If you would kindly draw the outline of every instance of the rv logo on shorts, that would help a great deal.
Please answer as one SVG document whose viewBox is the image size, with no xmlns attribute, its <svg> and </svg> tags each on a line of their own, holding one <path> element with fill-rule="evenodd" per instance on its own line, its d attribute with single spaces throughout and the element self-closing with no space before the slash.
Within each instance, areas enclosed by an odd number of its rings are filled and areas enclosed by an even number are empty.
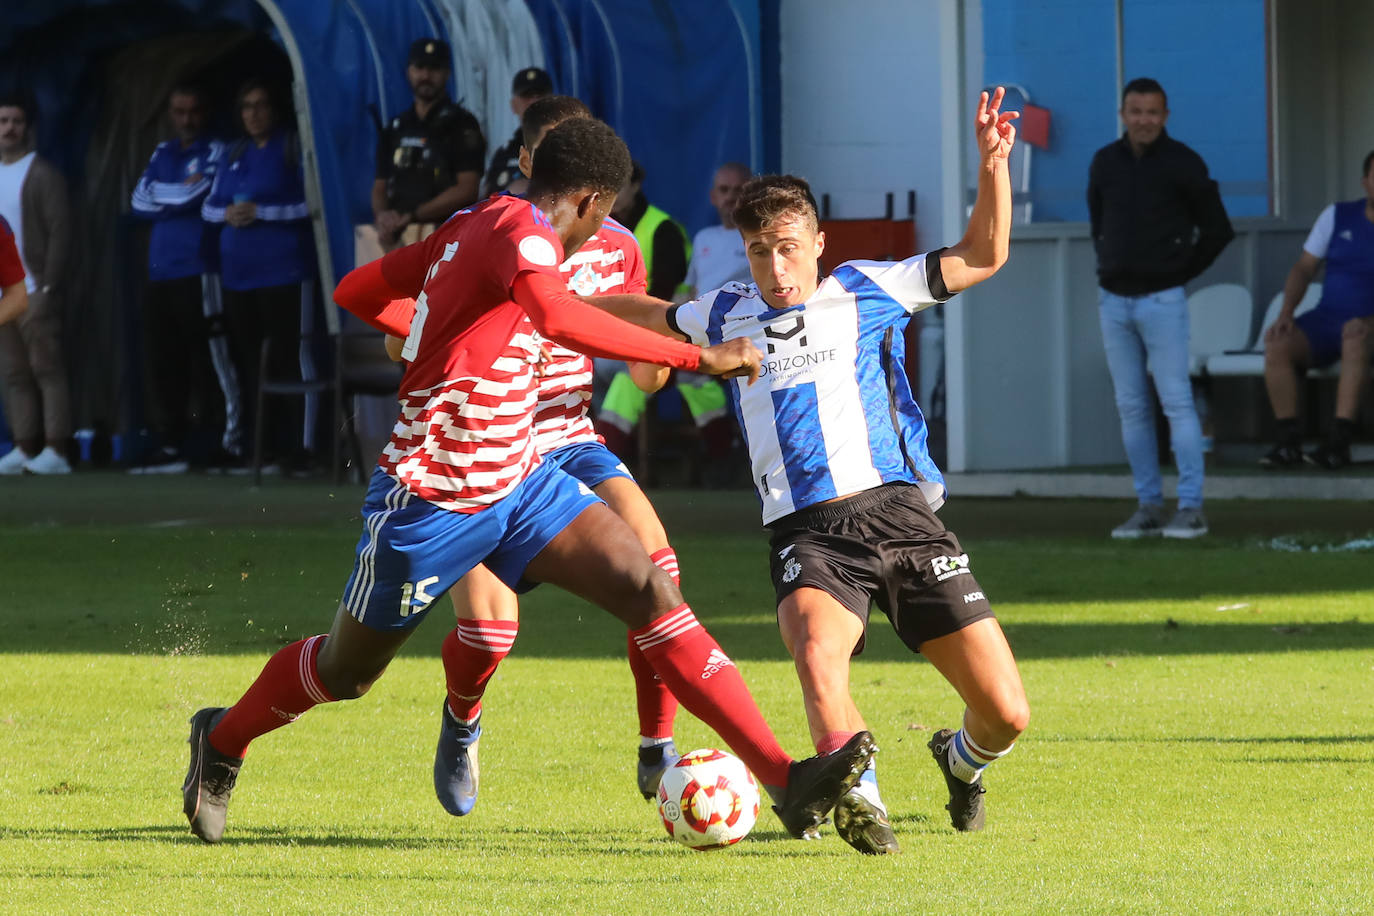
<svg viewBox="0 0 1374 916">
<path fill-rule="evenodd" d="M 931 567 L 937 581 L 943 581 L 956 576 L 970 573 L 968 554 L 959 555 L 951 555 L 936 557 L 931 560 Z"/>
<path fill-rule="evenodd" d="M 795 558 L 789 558 L 786 563 L 782 575 L 782 580 L 789 583 L 795 580 L 801 572 L 801 563 Z"/>
</svg>

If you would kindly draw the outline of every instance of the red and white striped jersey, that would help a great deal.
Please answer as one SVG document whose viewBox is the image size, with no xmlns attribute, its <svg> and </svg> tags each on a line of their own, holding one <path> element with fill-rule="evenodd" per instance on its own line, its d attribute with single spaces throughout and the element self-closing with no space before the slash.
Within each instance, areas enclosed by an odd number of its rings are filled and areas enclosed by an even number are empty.
<svg viewBox="0 0 1374 916">
<path fill-rule="evenodd" d="M 533 271 L 557 276 L 563 247 L 544 214 L 527 201 L 507 196 L 491 198 L 454 216 L 422 242 L 389 253 L 380 264 L 384 278 L 396 290 L 415 297 L 415 312 L 403 354 L 408 363 L 400 388 L 401 412 L 379 465 L 418 496 L 444 509 L 473 513 L 507 496 L 539 462 L 531 427 L 539 380 L 534 369 L 542 354 L 527 314 L 509 297 L 512 284 L 521 273 Z"/>
<path fill-rule="evenodd" d="M 566 444 L 601 441 L 587 412 L 592 395 L 593 365 L 587 357 L 552 342 L 545 342 L 545 359 L 542 365 L 534 423 L 535 447 L 540 456 Z M 647 277 L 641 251 L 633 233 L 617 221 L 607 217 L 601 229 L 558 268 L 571 292 L 584 296 L 615 293 L 646 293 Z"/>
</svg>

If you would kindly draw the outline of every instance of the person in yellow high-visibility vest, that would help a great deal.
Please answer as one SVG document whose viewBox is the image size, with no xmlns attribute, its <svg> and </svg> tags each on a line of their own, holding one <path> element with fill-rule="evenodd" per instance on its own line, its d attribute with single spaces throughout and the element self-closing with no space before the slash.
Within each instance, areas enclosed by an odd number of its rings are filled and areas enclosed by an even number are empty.
<svg viewBox="0 0 1374 916">
<path fill-rule="evenodd" d="M 636 161 L 630 178 L 618 196 L 611 215 L 633 232 L 643 254 L 648 280 L 648 294 L 666 300 L 685 301 L 693 291 L 685 282 L 692 250 L 683 226 L 667 213 L 649 202 L 643 191 L 644 170 Z M 603 400 L 595 424 L 610 450 L 627 459 L 633 451 L 631 435 L 647 407 L 648 396 L 667 383 L 667 373 L 661 373 L 656 365 L 617 370 Z M 728 455 L 733 443 L 734 428 L 729 419 L 724 388 L 712 377 L 678 371 L 672 381 L 700 431 L 713 479 L 724 479 L 716 470 Z"/>
</svg>

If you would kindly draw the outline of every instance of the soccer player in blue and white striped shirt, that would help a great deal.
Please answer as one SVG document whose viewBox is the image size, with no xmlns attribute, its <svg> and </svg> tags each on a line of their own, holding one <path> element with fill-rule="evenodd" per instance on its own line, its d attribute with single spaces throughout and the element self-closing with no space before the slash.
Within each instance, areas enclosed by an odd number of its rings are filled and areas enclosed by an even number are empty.
<svg viewBox="0 0 1374 916">
<path fill-rule="evenodd" d="M 975 121 L 980 155 L 978 194 L 965 235 L 957 244 L 899 262 L 850 261 L 821 279 L 818 262 L 825 247 L 814 199 L 805 181 L 789 176 L 766 176 L 747 183 L 734 218 L 744 239 L 754 284 L 730 284 L 676 308 L 635 296 L 588 300 L 648 327 L 702 344 L 746 337 L 765 354 L 757 384 L 734 380 L 730 389 L 750 453 L 754 483 L 770 533 L 770 562 L 782 637 L 796 663 L 813 742 L 821 752 L 837 747 L 866 725 L 848 691 L 850 657 L 862 650 L 871 602 L 881 607 L 906 645 L 924 655 L 953 685 L 967 705 L 960 730 L 940 729 L 928 744 L 947 782 L 951 823 L 958 830 L 977 830 L 984 824 L 982 769 L 1009 750 L 1028 722 L 1028 706 L 1014 658 L 958 540 L 933 514 L 946 497 L 943 480 L 926 449 L 926 427 L 903 371 L 902 328 L 910 315 L 992 276 L 1007 259 L 1012 205 L 1007 160 L 1015 139 L 1014 112 L 1001 113 L 1001 88 L 980 98 Z M 839 835 L 860 851 L 881 855 L 899 849 L 871 771 L 838 804 L 834 818 Z"/>
</svg>

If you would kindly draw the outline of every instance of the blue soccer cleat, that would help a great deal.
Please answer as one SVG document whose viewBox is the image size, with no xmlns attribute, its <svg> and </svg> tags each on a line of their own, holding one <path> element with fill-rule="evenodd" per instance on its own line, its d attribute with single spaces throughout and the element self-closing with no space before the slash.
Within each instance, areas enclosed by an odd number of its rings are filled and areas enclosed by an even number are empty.
<svg viewBox="0 0 1374 916">
<path fill-rule="evenodd" d="M 680 759 L 673 742 L 670 740 L 664 744 L 648 747 L 642 747 L 638 749 L 637 780 L 639 790 L 646 800 L 654 799 L 664 773 Z"/>
<path fill-rule="evenodd" d="M 477 799 L 479 771 L 478 764 L 478 743 L 481 735 L 480 714 L 470 726 L 459 723 L 453 716 L 445 701 L 441 715 L 441 727 L 434 764 L 434 785 L 437 798 L 448 813 L 455 816 L 462 816 L 472 812 Z"/>
</svg>

